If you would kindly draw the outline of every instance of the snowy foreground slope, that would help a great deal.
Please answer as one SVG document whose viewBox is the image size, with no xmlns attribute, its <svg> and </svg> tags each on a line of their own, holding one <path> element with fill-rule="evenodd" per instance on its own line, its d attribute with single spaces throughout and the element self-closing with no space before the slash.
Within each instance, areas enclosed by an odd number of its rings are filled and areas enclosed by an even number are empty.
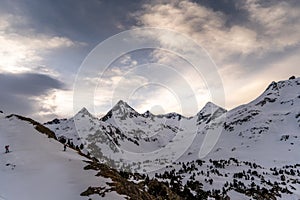
<svg viewBox="0 0 300 200">
<path fill-rule="evenodd" d="M 90 186 L 101 186 L 107 188 L 111 188 L 105 182 L 111 182 L 110 179 L 95 176 L 96 172 L 84 170 L 83 169 L 87 164 L 83 162 L 87 158 L 80 156 L 75 150 L 69 149 L 64 153 L 62 144 L 46 135 L 42 134 L 35 129 L 33 125 L 26 121 L 21 120 L 14 116 L 8 118 L 2 113 L 0 113 L 0 145 L 1 149 L 0 160 L 0 199 L 7 200 L 55 200 L 70 199 L 74 200 L 79 199 L 103 199 L 98 196 L 83 197 L 79 195 Z M 124 199 L 115 192 L 110 192 L 106 194 L 105 199 Z M 6 154 L 3 147 L 8 144 L 10 145 L 11 152 Z"/>
<path fill-rule="evenodd" d="M 82 146 L 83 151 L 89 152 L 102 161 L 121 170 L 129 169 L 143 173 L 148 172 L 149 177 L 155 177 L 159 180 L 167 182 L 169 187 L 174 190 L 186 192 L 183 196 L 192 193 L 190 198 L 201 199 L 198 194 L 202 194 L 201 188 L 206 191 L 208 196 L 217 198 L 246 199 L 300 199 L 300 139 L 300 78 L 292 78 L 288 80 L 271 83 L 267 89 L 256 99 L 249 103 L 228 111 L 210 102 L 193 117 L 185 117 L 175 113 L 163 115 L 154 115 L 149 112 L 139 114 L 125 102 L 120 101 L 101 119 L 94 118 L 85 108 L 70 119 L 56 120 L 44 124 L 56 133 L 57 137 L 66 139 L 76 146 Z M 218 138 L 211 142 L 210 138 Z"/>
<path fill-rule="evenodd" d="M 90 200 L 105 199 L 113 200 L 122 199 L 150 200 L 161 199 L 183 199 L 178 194 L 170 189 L 164 184 L 155 179 L 150 180 L 148 176 L 117 171 L 89 156 L 83 154 L 79 150 L 75 150 L 68 148 L 67 151 L 63 151 L 63 145 L 56 140 L 55 135 L 51 131 L 32 119 L 17 115 L 6 115 L 0 110 L 0 145 L 3 147 L 9 143 L 11 152 L 7 153 L 1 152 L 0 163 L 0 200 L 45 200 L 49 199 L 62 200 L 86 199 Z M 202 195 L 206 195 L 204 191 Z"/>
</svg>

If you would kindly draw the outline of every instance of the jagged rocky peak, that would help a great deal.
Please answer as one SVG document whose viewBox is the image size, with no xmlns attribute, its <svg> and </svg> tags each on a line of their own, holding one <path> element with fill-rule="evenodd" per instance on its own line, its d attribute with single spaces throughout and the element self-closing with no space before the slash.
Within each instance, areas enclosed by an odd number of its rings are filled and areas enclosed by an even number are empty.
<svg viewBox="0 0 300 200">
<path fill-rule="evenodd" d="M 271 103 L 282 101 L 292 100 L 296 96 L 294 95 L 298 95 L 298 90 L 297 88 L 300 84 L 300 77 L 297 78 L 293 76 L 289 78 L 289 80 L 278 81 L 278 82 L 273 81 L 259 97 L 255 100 L 253 101 L 257 104 L 254 105 L 261 106 L 268 105 L 268 103 Z"/>
<path fill-rule="evenodd" d="M 168 113 L 163 116 L 169 119 L 171 119 L 169 118 L 175 119 L 177 116 L 179 121 L 180 120 L 182 116 L 182 115 L 179 114 L 175 112 L 170 112 L 172 113 Z"/>
<path fill-rule="evenodd" d="M 119 100 L 114 107 L 127 107 L 131 108 L 128 104 L 128 103 L 122 100 Z"/>
<path fill-rule="evenodd" d="M 103 121 L 105 121 L 111 118 L 114 116 L 113 118 L 119 118 L 123 120 L 128 117 L 131 117 L 141 115 L 136 111 L 124 101 L 123 100 L 119 100 L 107 114 L 100 119 Z"/>
<path fill-rule="evenodd" d="M 277 82 L 273 81 L 267 88 L 258 98 L 254 100 L 256 106 L 264 106 L 269 104 L 267 103 L 272 103 L 276 102 L 276 101 L 280 95 L 280 93 L 279 86 Z"/>
<path fill-rule="evenodd" d="M 200 123 L 206 121 L 211 121 L 211 120 L 216 118 L 227 112 L 227 110 L 211 102 L 208 102 L 197 114 L 197 122 Z"/>
<path fill-rule="evenodd" d="M 278 83 L 279 87 L 279 89 L 283 87 L 288 86 L 295 87 L 300 85 L 300 77 L 297 77 L 297 78 L 294 76 L 291 77 L 287 80 L 283 81 L 279 81 Z"/>
<path fill-rule="evenodd" d="M 207 102 L 203 108 L 196 114 L 199 115 L 211 114 L 219 110 L 219 111 L 223 113 L 227 112 L 227 110 L 211 102 Z"/>
<path fill-rule="evenodd" d="M 86 114 L 90 114 L 88 110 L 86 110 L 88 109 L 84 107 L 77 113 Z"/>
<path fill-rule="evenodd" d="M 267 88 L 264 92 L 263 94 L 270 95 L 270 94 L 274 94 L 279 95 L 279 90 L 278 83 L 274 81 L 267 87 Z"/>
<path fill-rule="evenodd" d="M 287 87 L 293 87 L 299 85 L 300 85 L 300 77 L 296 78 L 297 77 L 293 76 L 291 77 L 287 80 L 279 81 L 277 82 L 273 81 L 267 88 L 264 93 L 268 93 L 267 94 L 271 93 L 279 95 L 279 93 L 278 93 L 280 89 L 283 89 Z"/>
<path fill-rule="evenodd" d="M 171 112 L 171 113 L 162 114 L 154 115 L 159 118 L 176 119 L 177 118 L 179 120 L 185 116 L 183 116 L 175 112 Z"/>
<path fill-rule="evenodd" d="M 124 101 L 123 100 L 119 100 L 117 103 L 112 109 L 113 112 L 116 111 L 120 113 L 132 112 L 136 113 L 136 111 Z"/>
<path fill-rule="evenodd" d="M 142 116 L 147 118 L 148 117 L 155 116 L 148 110 L 142 114 Z"/>
<path fill-rule="evenodd" d="M 93 115 L 86 109 L 88 108 L 83 107 L 75 116 L 75 117 L 82 116 L 88 116 L 93 117 Z"/>
</svg>

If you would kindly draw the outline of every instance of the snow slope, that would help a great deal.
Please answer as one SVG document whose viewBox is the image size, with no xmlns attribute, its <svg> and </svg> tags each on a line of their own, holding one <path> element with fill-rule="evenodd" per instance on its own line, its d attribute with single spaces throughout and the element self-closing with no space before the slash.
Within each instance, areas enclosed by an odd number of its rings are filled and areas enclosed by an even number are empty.
<svg viewBox="0 0 300 200">
<path fill-rule="evenodd" d="M 9 200 L 14 200 L 18 199 L 27 200 L 37 200 L 70 199 L 74 200 L 79 199 L 89 199 L 86 197 L 82 197 L 79 195 L 90 186 L 94 185 L 109 188 L 106 183 L 111 181 L 102 177 L 95 177 L 95 171 L 87 171 L 82 169 L 87 165 L 83 161 L 85 158 L 77 154 L 77 152 L 68 148 L 66 152 L 63 151 L 62 144 L 55 140 L 50 138 L 34 129 L 33 125 L 27 122 L 14 117 L 6 118 L 5 115 L 0 113 L 0 145 L 1 149 L 0 160 L 0 199 Z M 114 192 L 109 192 L 104 199 L 123 199 L 125 198 Z M 10 144 L 10 153 L 4 153 L 4 146 Z M 94 196 L 90 199 L 100 199 L 100 196 Z"/>
<path fill-rule="evenodd" d="M 300 163 L 299 151 L 300 149 L 300 101 L 300 78 L 271 83 L 267 89 L 256 99 L 249 103 L 238 107 L 228 112 L 226 118 L 224 129 L 220 138 L 214 149 L 208 157 L 221 158 L 226 158 L 233 157 L 241 159 L 254 161 L 269 167 L 276 165 L 293 164 Z"/>
<path fill-rule="evenodd" d="M 205 190 L 221 189 L 226 182 L 233 182 L 235 173 L 252 170 L 254 165 L 247 162 L 263 167 L 257 172 L 262 174 L 252 180 L 242 180 L 248 189 L 252 183 L 262 187 L 272 187 L 258 178 L 264 175 L 273 183 L 282 181 L 279 175 L 273 175 L 272 167 L 277 167 L 277 169 L 286 170 L 286 166 L 293 165 L 295 170 L 300 170 L 298 165 L 300 161 L 299 153 L 300 149 L 300 78 L 271 83 L 259 97 L 249 103 L 227 111 L 210 102 L 194 116 L 187 118 L 175 113 L 164 115 L 154 115 L 149 112 L 141 114 L 137 112 L 125 102 L 120 101 L 102 119 L 97 119 L 84 110 L 83 115 L 80 111 L 74 124 L 74 118 L 67 120 L 60 120 L 56 123 L 46 125 L 58 135 L 63 135 L 67 137 L 78 134 L 80 138 L 85 145 L 85 149 L 100 158 L 106 157 L 106 161 L 112 163 L 121 169 L 129 164 L 131 169 L 136 170 L 143 169 L 148 172 L 159 165 L 163 166 L 170 165 L 178 172 L 181 168 L 182 162 L 189 163 L 199 160 L 199 152 L 210 136 L 217 133 L 218 140 L 209 145 L 212 149 L 207 156 L 200 158 L 206 162 L 201 168 L 208 169 L 205 173 L 196 175 L 200 172 L 196 170 L 194 178 L 204 183 Z M 296 185 L 287 186 L 287 189 L 293 191 L 294 195 L 287 198 L 292 199 L 300 199 L 300 186 L 287 172 L 286 176 L 287 182 L 295 182 Z M 210 161 L 219 161 L 223 159 L 229 163 L 224 170 L 220 170 L 221 175 L 210 172 L 210 176 L 207 172 L 216 168 Z M 191 178 L 191 174 L 182 172 L 183 183 Z M 243 194 L 230 190 L 228 194 L 236 197 Z M 120 154 L 122 150 L 132 152 L 132 154 Z M 157 171 L 162 174 L 167 168 L 163 168 Z M 238 159 L 237 163 L 230 161 L 231 158 Z M 209 184 L 208 179 L 213 179 L 215 183 Z M 282 192 L 283 200 L 287 194 Z M 73 120 L 73 124 L 68 123 Z"/>
<path fill-rule="evenodd" d="M 236 184 L 233 181 L 241 181 L 245 186 L 242 187 L 243 191 L 255 188 L 265 188 L 270 191 L 279 183 L 279 187 L 283 188 L 276 199 L 300 199 L 300 139 L 300 78 L 271 83 L 267 89 L 257 98 L 248 104 L 242 105 L 234 109 L 227 112 L 225 117 L 220 121 L 224 122 L 210 128 L 222 127 L 222 131 L 218 141 L 210 153 L 203 159 L 204 163 L 198 166 L 194 169 L 194 161 L 198 160 L 199 144 L 202 143 L 204 135 L 208 134 L 209 126 L 200 129 L 193 143 L 188 150 L 175 165 L 170 165 L 167 171 L 174 169 L 182 178 L 183 183 L 189 180 L 197 180 L 204 184 L 204 190 L 221 190 L 225 187 L 231 199 L 250 199 L 242 193 L 238 193 L 227 185 L 226 183 Z M 293 194 L 286 194 L 283 190 L 289 190 Z M 187 167 L 183 167 L 182 161 L 184 161 Z M 165 170 L 160 170 L 159 173 L 164 174 Z M 210 184 L 208 180 L 212 180 Z M 186 168 L 191 170 L 184 170 Z"/>
<path fill-rule="evenodd" d="M 227 159 L 231 157 L 257 162 L 266 166 L 270 167 L 276 164 L 285 164 L 300 163 L 300 158 L 298 153 L 300 146 L 299 138 L 300 128 L 300 78 L 295 79 L 271 83 L 269 87 L 256 99 L 249 103 L 238 107 L 227 112 L 225 116 L 221 119 L 222 123 L 216 124 L 212 127 L 214 120 L 207 126 L 202 127 L 198 126 L 198 133 L 193 143 L 187 153 L 190 155 L 184 155 L 183 158 L 185 161 L 198 159 L 199 145 L 203 140 L 200 135 L 206 135 L 211 128 L 222 127 L 222 132 L 217 143 L 207 157 L 207 159 L 212 158 L 218 159 L 223 158 Z M 199 116 L 200 121 L 206 119 L 201 115 Z"/>
</svg>

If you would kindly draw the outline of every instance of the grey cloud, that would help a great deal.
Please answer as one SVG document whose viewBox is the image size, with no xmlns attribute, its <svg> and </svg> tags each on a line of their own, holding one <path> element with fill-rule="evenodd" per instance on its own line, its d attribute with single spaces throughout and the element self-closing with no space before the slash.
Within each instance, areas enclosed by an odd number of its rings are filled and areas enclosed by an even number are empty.
<svg viewBox="0 0 300 200">
<path fill-rule="evenodd" d="M 30 113 L 35 111 L 34 106 L 37 102 L 33 100 L 29 100 L 29 99 L 23 96 L 18 96 L 14 94 L 12 94 L 7 91 L 1 91 L 0 100 L 1 105 L 0 106 L 0 110 L 4 111 L 7 114 L 12 113 L 23 114 L 25 115 L 30 114 Z"/>
<path fill-rule="evenodd" d="M 0 74 L 0 109 L 8 113 L 16 113 L 26 115 L 32 115 L 36 112 L 41 108 L 38 98 L 41 97 L 45 98 L 45 97 L 51 90 L 56 89 L 61 90 L 66 89 L 65 84 L 58 80 L 54 78 L 44 74 L 29 73 L 11 74 Z"/>
<path fill-rule="evenodd" d="M 28 73 L 24 73 L 22 74 L 0 74 L 0 91 L 8 91 L 11 93 L 28 96 L 37 96 L 45 94 L 50 90 L 53 89 L 63 89 L 66 87 L 65 86 L 62 82 L 47 75 L 43 74 Z"/>
<path fill-rule="evenodd" d="M 30 20 L 34 29 L 43 32 L 49 33 L 49 31 L 67 36 L 73 39 L 86 42 L 97 43 L 105 38 L 117 33 L 121 30 L 116 25 L 120 24 L 126 27 L 131 21 L 127 16 L 128 12 L 139 9 L 143 1 L 138 0 L 126 1 L 118 0 L 110 1 L 90 0 L 86 1 L 78 0 L 66 0 L 62 1 L 44 0 L 37 1 L 27 0 L 17 0 L 13 1 L 5 0 L 0 3 L 0 11 L 26 15 Z"/>
</svg>

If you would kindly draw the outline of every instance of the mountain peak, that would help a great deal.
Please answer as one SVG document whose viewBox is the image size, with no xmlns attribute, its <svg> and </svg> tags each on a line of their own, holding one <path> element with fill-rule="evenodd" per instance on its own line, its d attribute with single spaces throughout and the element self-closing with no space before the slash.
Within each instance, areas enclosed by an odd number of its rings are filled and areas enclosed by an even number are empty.
<svg viewBox="0 0 300 200">
<path fill-rule="evenodd" d="M 78 113 L 88 113 L 90 112 L 86 109 L 88 108 L 83 107 Z"/>
<path fill-rule="evenodd" d="M 273 81 L 272 81 L 266 89 L 264 93 L 274 93 L 275 90 L 277 93 L 279 89 L 278 86 L 277 82 Z"/>
<path fill-rule="evenodd" d="M 128 103 L 122 100 L 119 100 L 112 109 L 114 111 L 122 109 L 120 110 L 125 111 L 132 111 L 136 112 L 132 107 L 128 105 Z"/>
<path fill-rule="evenodd" d="M 125 101 L 121 100 L 120 99 L 117 103 L 117 105 L 128 105 Z"/>
<path fill-rule="evenodd" d="M 227 111 L 223 108 L 217 105 L 212 102 L 207 102 L 203 108 L 198 112 L 198 114 L 201 113 L 210 113 L 214 112 L 219 109 L 221 109 L 225 112 Z"/>
<path fill-rule="evenodd" d="M 291 77 L 287 80 L 277 81 L 279 82 L 272 81 L 266 89 L 265 92 L 275 92 L 273 91 L 277 92 L 282 88 L 286 87 L 287 86 L 295 86 L 300 84 L 300 77 L 297 77 L 297 78 L 294 76 Z"/>
<path fill-rule="evenodd" d="M 93 117 L 91 113 L 87 110 L 88 109 L 84 107 L 74 116 L 87 116 L 85 115 Z"/>
<path fill-rule="evenodd" d="M 103 121 L 105 121 L 109 119 L 113 116 L 119 118 L 124 119 L 128 116 L 130 117 L 140 115 L 137 111 L 136 111 L 124 101 L 123 100 L 119 100 L 107 114 L 100 119 Z"/>
<path fill-rule="evenodd" d="M 149 117 L 154 115 L 148 110 L 142 114 L 144 117 Z"/>
<path fill-rule="evenodd" d="M 207 122 L 211 121 L 211 120 L 216 118 L 227 112 L 227 110 L 211 102 L 207 102 L 203 108 L 198 112 L 196 116 L 197 116 L 197 122 L 200 123 L 204 121 L 208 121 Z"/>
<path fill-rule="evenodd" d="M 167 118 L 174 118 L 178 117 L 180 120 L 181 118 L 183 116 L 175 112 L 171 112 L 171 113 L 164 114 L 163 116 Z"/>
<path fill-rule="evenodd" d="M 255 102 L 257 106 L 258 105 L 264 106 L 267 102 L 274 102 L 280 99 L 285 101 L 293 99 L 297 93 L 298 89 L 297 88 L 299 84 L 300 86 L 300 77 L 297 78 L 293 76 L 287 80 L 277 81 L 279 82 L 272 81 L 262 94 L 252 102 Z"/>
<path fill-rule="evenodd" d="M 203 108 L 207 108 L 220 107 L 218 105 L 214 104 L 215 103 L 208 101 L 210 102 L 207 102 Z"/>
</svg>

